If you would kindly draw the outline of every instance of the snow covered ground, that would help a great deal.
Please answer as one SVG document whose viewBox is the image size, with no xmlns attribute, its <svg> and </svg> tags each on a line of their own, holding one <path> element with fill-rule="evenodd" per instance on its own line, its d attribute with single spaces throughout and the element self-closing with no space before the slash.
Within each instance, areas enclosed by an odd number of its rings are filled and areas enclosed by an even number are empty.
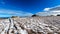
<svg viewBox="0 0 60 34">
<path fill-rule="evenodd" d="M 14 18 L 4 19 L 0 19 L 0 34 L 60 34 L 60 16 L 44 16 L 46 17 L 42 16 L 44 17 L 33 17 L 21 18 Z"/>
</svg>

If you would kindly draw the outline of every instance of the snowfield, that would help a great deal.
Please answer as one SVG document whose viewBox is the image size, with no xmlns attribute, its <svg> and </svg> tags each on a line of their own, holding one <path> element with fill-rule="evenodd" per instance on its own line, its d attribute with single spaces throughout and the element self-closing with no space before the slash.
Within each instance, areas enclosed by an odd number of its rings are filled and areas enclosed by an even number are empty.
<svg viewBox="0 0 60 34">
<path fill-rule="evenodd" d="M 0 34 L 60 34 L 60 16 L 44 16 L 42 17 L 32 17 L 20 18 L 14 18 L 4 19 L 0 19 Z"/>
</svg>

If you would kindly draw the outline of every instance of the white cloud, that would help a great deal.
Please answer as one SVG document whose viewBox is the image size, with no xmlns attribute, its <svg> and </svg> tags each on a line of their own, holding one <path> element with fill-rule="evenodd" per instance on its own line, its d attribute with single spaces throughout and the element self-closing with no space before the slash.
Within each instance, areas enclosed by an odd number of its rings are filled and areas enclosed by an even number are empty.
<svg viewBox="0 0 60 34">
<path fill-rule="evenodd" d="M 5 4 L 4 0 L 0 0 L 0 3 L 4 5 Z"/>
<path fill-rule="evenodd" d="M 45 8 L 44 11 L 49 11 L 50 8 Z"/>
<path fill-rule="evenodd" d="M 5 14 L 8 15 L 13 16 L 11 15 L 16 16 L 30 16 L 34 14 L 31 13 L 22 11 L 10 10 L 4 9 L 0 9 L 0 15 L 4 14 L 3 15 Z"/>
<path fill-rule="evenodd" d="M 1 2 L 1 4 L 5 4 L 5 2 Z"/>
<path fill-rule="evenodd" d="M 37 15 L 44 16 L 51 15 L 55 15 L 60 14 L 60 5 L 57 6 L 49 8 L 45 8 L 43 11 L 45 12 L 38 12 Z"/>
</svg>

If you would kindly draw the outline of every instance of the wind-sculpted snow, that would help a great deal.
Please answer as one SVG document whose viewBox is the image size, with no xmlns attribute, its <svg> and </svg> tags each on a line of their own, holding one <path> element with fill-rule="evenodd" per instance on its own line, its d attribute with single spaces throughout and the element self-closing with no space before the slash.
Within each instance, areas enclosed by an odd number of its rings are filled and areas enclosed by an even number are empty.
<svg viewBox="0 0 60 34">
<path fill-rule="evenodd" d="M 14 18 L 4 19 L 0 19 L 0 34 L 60 34 L 60 16 L 51 16 L 49 17 L 33 17 L 21 18 Z"/>
</svg>

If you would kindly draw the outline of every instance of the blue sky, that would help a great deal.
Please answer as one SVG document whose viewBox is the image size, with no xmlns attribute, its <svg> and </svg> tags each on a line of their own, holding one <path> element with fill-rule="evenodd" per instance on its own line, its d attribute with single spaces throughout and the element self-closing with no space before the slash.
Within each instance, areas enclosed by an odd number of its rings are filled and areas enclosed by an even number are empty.
<svg viewBox="0 0 60 34">
<path fill-rule="evenodd" d="M 41 12 L 45 12 L 43 10 L 46 8 L 48 8 L 60 5 L 60 0 L 0 0 L 0 16 L 3 17 L 15 15 L 22 16 L 27 16 L 28 15 L 29 16 L 36 13 Z"/>
</svg>

